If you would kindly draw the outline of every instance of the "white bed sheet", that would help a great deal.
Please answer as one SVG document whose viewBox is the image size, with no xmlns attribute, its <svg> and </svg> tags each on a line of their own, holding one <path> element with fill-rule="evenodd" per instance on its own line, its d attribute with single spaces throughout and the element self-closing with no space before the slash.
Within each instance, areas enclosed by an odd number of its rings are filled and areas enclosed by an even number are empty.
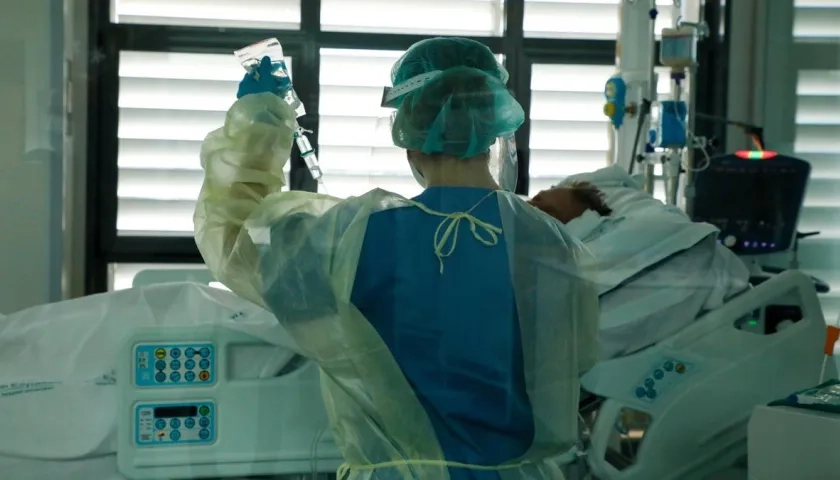
<svg viewBox="0 0 840 480">
<path fill-rule="evenodd" d="M 718 230 L 711 225 L 693 222 L 675 206 L 666 205 L 641 190 L 641 184 L 617 167 L 609 167 L 593 172 L 574 176 L 569 179 L 586 181 L 598 187 L 605 195 L 607 204 L 613 209 L 613 215 L 603 218 L 590 211 L 566 226 L 584 241 L 595 257 L 594 273 L 600 291 L 601 317 L 600 330 L 601 358 L 607 359 L 629 354 L 654 344 L 674 334 L 694 321 L 702 312 L 720 307 L 725 300 L 748 287 L 749 272 L 740 260 L 730 251 L 716 242 Z"/>
<path fill-rule="evenodd" d="M 718 245 L 712 237 L 689 249 L 679 253 L 636 276 L 624 285 L 601 296 L 601 320 L 599 337 L 602 359 L 609 359 L 633 353 L 667 338 L 692 323 L 702 312 L 720 307 L 724 300 L 740 292 L 747 286 L 748 274 L 745 268 L 732 253 Z"/>
<path fill-rule="evenodd" d="M 95 457 L 76 460 L 59 461 L 0 456 L 0 479 L 7 480 L 128 480 L 118 472 L 116 454 Z M 247 479 L 264 479 L 279 478 L 283 477 L 247 477 Z M 223 480 L 246 480 L 246 478 L 233 478 L 229 477 Z"/>
<path fill-rule="evenodd" d="M 45 480 L 50 479 L 73 480 L 127 480 L 117 472 L 116 455 L 112 454 L 99 457 L 65 461 L 56 461 L 0 456 L 0 478 L 4 480 Z"/>
</svg>

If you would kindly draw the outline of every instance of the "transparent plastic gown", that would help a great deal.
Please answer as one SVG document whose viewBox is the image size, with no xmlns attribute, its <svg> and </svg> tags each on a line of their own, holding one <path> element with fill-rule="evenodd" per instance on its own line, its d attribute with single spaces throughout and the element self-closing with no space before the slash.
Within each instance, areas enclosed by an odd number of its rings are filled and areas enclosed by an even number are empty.
<svg viewBox="0 0 840 480">
<path fill-rule="evenodd" d="M 224 127 L 209 134 L 203 145 L 201 162 L 207 174 L 195 212 L 196 241 L 210 270 L 234 292 L 271 310 L 307 355 L 319 363 L 322 373 L 323 394 L 334 435 L 347 463 L 340 473 L 350 479 L 449 479 L 448 466 L 424 409 L 388 349 L 374 329 L 350 301 L 368 218 L 374 213 L 393 208 L 417 208 L 408 198 L 378 189 L 346 200 L 301 191 L 279 192 L 285 181 L 282 168 L 292 148 L 295 113 L 281 98 L 270 94 L 253 94 L 238 100 L 228 113 Z M 557 479 L 564 478 L 553 458 L 568 452 L 577 443 L 578 376 L 597 361 L 598 303 L 596 293 L 576 266 L 587 251 L 556 222 L 509 192 L 496 193 L 508 248 L 523 345 L 526 387 L 534 414 L 535 438 L 532 447 L 523 457 L 499 466 L 465 466 L 474 470 L 497 470 L 502 479 Z"/>
</svg>

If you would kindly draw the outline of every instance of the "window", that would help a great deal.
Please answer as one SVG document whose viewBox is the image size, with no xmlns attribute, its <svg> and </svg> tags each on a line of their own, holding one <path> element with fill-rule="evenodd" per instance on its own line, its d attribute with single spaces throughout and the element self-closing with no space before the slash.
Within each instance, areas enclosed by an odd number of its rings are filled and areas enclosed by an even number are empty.
<svg viewBox="0 0 840 480">
<path fill-rule="evenodd" d="M 299 29 L 301 0 L 129 0 L 111 0 L 111 10 L 112 20 L 117 23 L 223 27 L 236 28 L 290 29 Z"/>
<path fill-rule="evenodd" d="M 207 133 L 223 125 L 226 111 L 234 102 L 238 83 L 245 72 L 232 55 L 141 52 L 124 51 L 120 53 L 119 135 L 118 165 L 119 169 L 117 227 L 119 235 L 191 236 L 193 231 L 193 211 L 203 179 L 199 156 L 201 143 Z"/>
<path fill-rule="evenodd" d="M 383 87 L 390 85 L 390 74 L 392 66 L 403 52 L 393 51 L 322 49 L 320 78 L 321 94 L 319 105 L 320 125 L 319 132 L 319 158 L 323 173 L 324 185 L 328 194 L 341 198 L 362 194 L 374 188 L 381 188 L 401 194 L 410 198 L 420 193 L 421 188 L 414 179 L 409 168 L 404 151 L 394 146 L 390 134 L 390 110 L 381 107 Z"/>
<path fill-rule="evenodd" d="M 800 57 L 808 57 L 808 68 L 798 68 L 795 155 L 811 163 L 812 171 L 799 227 L 800 231 L 821 231 L 820 236 L 802 241 L 799 251 L 800 268 L 828 282 L 833 291 L 821 297 L 827 322 L 833 322 L 840 313 L 840 231 L 837 227 L 837 221 L 840 216 L 840 119 L 840 59 L 836 45 L 840 35 L 840 0 L 795 0 L 794 39 Z"/>
<path fill-rule="evenodd" d="M 836 42 L 840 37 L 840 0 L 795 0 L 794 37 L 798 42 L 809 41 Z"/>
<path fill-rule="evenodd" d="M 295 150 L 285 168 L 291 188 L 306 190 L 320 188 L 337 197 L 357 196 L 377 187 L 413 197 L 421 191 L 401 150 L 393 146 L 390 131 L 390 110 L 380 108 L 382 88 L 390 83 L 391 66 L 404 50 L 420 39 L 436 36 L 469 36 L 511 62 L 512 76 L 508 86 L 534 122 L 532 146 L 524 129 L 517 147 L 531 154 L 532 191 L 551 184 L 566 175 L 604 165 L 608 135 L 599 92 L 613 69 L 619 0 L 515 0 L 371 0 L 110 0 L 109 12 L 98 12 L 102 2 L 92 5 L 90 51 L 101 53 L 87 65 L 92 83 L 89 99 L 91 142 L 88 214 L 92 229 L 86 244 L 86 292 L 93 293 L 130 286 L 138 271 L 179 271 L 189 264 L 205 272 L 192 235 L 194 205 L 204 177 L 199 163 L 201 143 L 209 132 L 222 126 L 244 72 L 231 52 L 263 38 L 276 37 L 294 60 L 295 87 L 310 112 L 300 123 L 315 132 L 310 137 L 324 171 L 323 186 L 312 181 Z M 662 0 L 659 26 L 671 24 L 671 2 Z M 521 69 L 534 62 L 539 63 L 533 75 L 533 106 L 526 100 L 532 97 L 531 85 Z M 706 0 L 704 9 L 714 12 L 723 0 Z M 708 114 L 722 114 L 719 110 L 701 109 Z M 603 65 L 579 67 L 577 63 Z"/>
<path fill-rule="evenodd" d="M 615 39 L 619 30 L 619 0 L 525 0 L 524 32 L 526 37 L 596 39 Z M 659 14 L 656 20 L 656 31 L 660 32 L 663 28 L 672 26 L 675 9 L 673 0 L 657 0 Z"/>
<path fill-rule="evenodd" d="M 422 190 L 413 177 L 404 151 L 393 145 L 390 130 L 390 115 L 393 110 L 381 108 L 383 88 L 391 84 L 390 74 L 393 64 L 404 52 L 396 51 L 332 49 L 321 49 L 319 155 L 326 193 L 341 198 L 361 195 L 374 188 L 381 188 L 410 198 L 419 194 Z"/>
<path fill-rule="evenodd" d="M 531 195 L 558 183 L 567 176 L 595 170 L 606 166 L 610 125 L 603 113 L 603 85 L 615 71 L 613 66 L 569 65 L 557 65 L 535 64 L 532 69 L 531 91 L 530 186 Z M 670 92 L 670 80 L 665 70 L 660 70 L 658 89 L 660 96 Z M 664 200 L 664 189 L 662 182 L 658 180 L 656 197 Z M 661 174 L 661 168 L 657 165 L 657 175 Z"/>
<path fill-rule="evenodd" d="M 321 0 L 321 28 L 326 31 L 376 32 L 385 33 L 416 33 L 432 35 L 491 36 L 502 35 L 504 20 L 504 0 Z"/>
</svg>

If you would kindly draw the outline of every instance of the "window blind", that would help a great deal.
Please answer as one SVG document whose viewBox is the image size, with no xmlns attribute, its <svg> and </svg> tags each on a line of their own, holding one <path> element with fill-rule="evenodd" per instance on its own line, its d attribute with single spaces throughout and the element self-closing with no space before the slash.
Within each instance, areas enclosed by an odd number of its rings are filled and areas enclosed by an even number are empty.
<svg viewBox="0 0 840 480">
<path fill-rule="evenodd" d="M 420 193 L 421 189 L 412 176 L 403 150 L 394 146 L 390 134 L 390 115 L 392 111 L 381 107 L 383 87 L 390 85 L 391 66 L 404 52 L 336 49 L 321 49 L 321 58 L 319 117 L 319 154 L 325 187 L 328 194 L 341 198 L 360 195 L 374 188 L 380 188 L 411 197 Z"/>
<path fill-rule="evenodd" d="M 326 31 L 342 31 L 388 33 L 409 33 L 433 35 L 498 36 L 502 35 L 504 23 L 504 0 L 321 0 L 321 28 Z"/>
<path fill-rule="evenodd" d="M 610 123 L 603 113 L 604 98 L 603 93 L 604 84 L 615 71 L 615 67 L 606 65 L 602 66 L 557 64 L 536 64 L 532 66 L 531 85 L 532 94 L 531 107 L 530 158 L 530 179 L 529 194 L 533 195 L 560 182 L 566 177 L 574 174 L 593 171 L 607 166 Z M 658 91 L 662 99 L 670 92 L 670 81 L 666 70 L 658 70 L 659 76 Z M 664 185 L 657 179 L 655 197 L 664 200 Z M 661 165 L 657 165 L 656 174 L 661 176 Z"/>
<path fill-rule="evenodd" d="M 837 224 L 840 217 L 840 59 L 832 56 L 819 57 L 823 46 L 840 44 L 840 0 L 795 0 L 794 39 L 801 56 L 808 58 L 809 69 L 797 68 L 797 89 L 796 132 L 794 149 L 797 156 L 811 163 L 812 172 L 799 226 L 799 231 L 820 231 L 821 235 L 801 241 L 799 251 L 800 268 L 828 282 L 833 291 L 821 297 L 827 322 L 834 322 L 840 313 L 840 229 Z M 813 54 L 802 54 L 812 50 Z"/>
<path fill-rule="evenodd" d="M 299 29 L 301 14 L 300 15 L 301 0 L 127 0 L 111 0 L 111 13 L 112 21 L 119 23 L 214 27 L 282 29 Z"/>
<path fill-rule="evenodd" d="M 337 49 L 321 49 L 319 153 L 325 187 L 328 194 L 341 198 L 361 195 L 374 188 L 381 188 L 410 198 L 420 193 L 422 189 L 413 178 L 404 151 L 394 146 L 390 131 L 390 116 L 393 110 L 381 108 L 383 88 L 390 84 L 390 74 L 393 64 L 404 52 Z"/>
<path fill-rule="evenodd" d="M 118 196 L 117 230 L 119 235 L 165 236 L 191 236 L 193 232 L 192 215 L 203 178 L 199 157 L 201 143 L 209 132 L 223 125 L 226 111 L 234 102 L 238 83 L 245 72 L 232 55 L 169 53 L 123 51 L 120 55 L 119 109 Z M 293 61 L 287 59 L 290 70 Z"/>
<path fill-rule="evenodd" d="M 525 0 L 524 29 L 525 37 L 596 39 L 615 39 L 619 30 L 619 0 Z M 660 33 L 663 27 L 671 27 L 675 10 L 673 0 L 657 0 L 658 13 L 655 30 Z"/>
</svg>

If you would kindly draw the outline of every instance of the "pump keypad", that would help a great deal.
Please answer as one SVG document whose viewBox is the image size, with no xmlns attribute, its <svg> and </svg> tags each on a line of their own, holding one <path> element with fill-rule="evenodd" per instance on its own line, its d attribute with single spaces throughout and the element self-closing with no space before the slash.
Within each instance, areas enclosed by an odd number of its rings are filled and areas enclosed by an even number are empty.
<svg viewBox="0 0 840 480">
<path fill-rule="evenodd" d="M 213 343 L 196 343 L 194 344 L 162 345 L 154 344 L 144 344 L 135 346 L 135 384 L 140 387 L 147 387 L 178 386 L 182 387 L 201 386 L 209 386 L 215 382 L 215 361 L 216 353 Z"/>
<path fill-rule="evenodd" d="M 215 442 L 216 407 L 211 401 L 202 402 L 175 404 L 140 404 L 135 406 L 135 441 L 138 446 L 182 445 L 209 444 Z"/>
</svg>

